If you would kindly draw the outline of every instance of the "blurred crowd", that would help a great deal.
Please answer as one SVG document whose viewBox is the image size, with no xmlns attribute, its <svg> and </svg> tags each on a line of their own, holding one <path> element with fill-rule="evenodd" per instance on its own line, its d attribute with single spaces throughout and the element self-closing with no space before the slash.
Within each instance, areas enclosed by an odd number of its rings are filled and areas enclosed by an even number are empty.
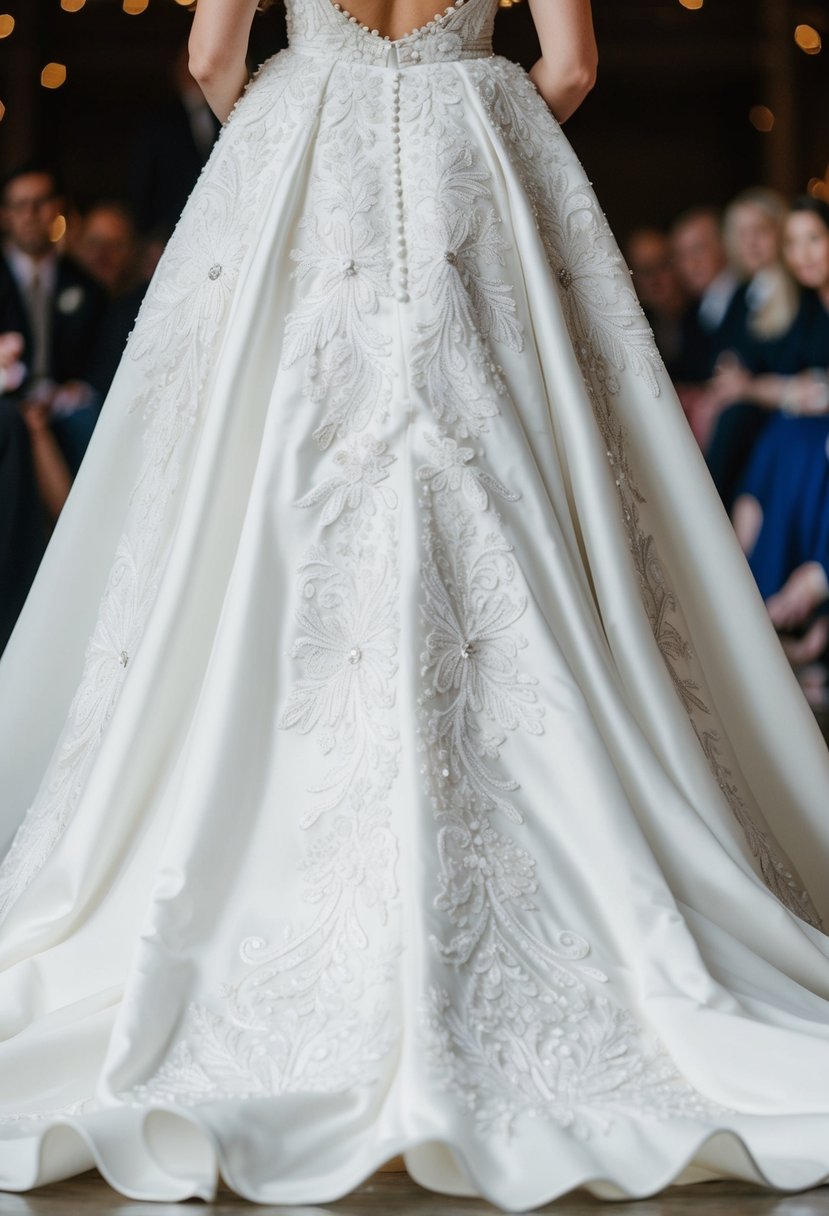
<svg viewBox="0 0 829 1216">
<path fill-rule="evenodd" d="M 186 42 L 174 62 L 174 100 L 148 118 L 137 134 L 121 198 L 97 200 L 80 212 L 68 197 L 56 165 L 35 157 L 14 167 L 0 182 L 0 654 L 4 649 L 81 464 L 153 271 L 218 134 L 219 125 L 189 72 Z"/>
<path fill-rule="evenodd" d="M 641 229 L 632 234 L 624 247 L 635 285 L 685 412 L 785 648 L 810 700 L 821 706 L 829 693 L 829 205 L 811 196 L 788 201 L 768 189 L 745 190 L 723 210 L 699 206 L 680 215 L 669 230 Z M 120 198 L 99 200 L 80 213 L 72 207 L 55 166 L 35 159 L 15 168 L 0 185 L 0 654 L 6 643 L 90 441 L 154 267 L 218 134 L 218 125 L 189 71 L 184 45 L 175 64 L 175 99 L 147 120 L 135 143 L 129 175 Z"/>
<path fill-rule="evenodd" d="M 826 707 L 829 654 L 829 204 L 811 196 L 788 201 L 769 189 L 746 189 L 723 210 L 699 206 L 680 215 L 667 232 L 645 228 L 630 235 L 625 257 L 690 425 L 786 651 L 810 702 Z"/>
</svg>

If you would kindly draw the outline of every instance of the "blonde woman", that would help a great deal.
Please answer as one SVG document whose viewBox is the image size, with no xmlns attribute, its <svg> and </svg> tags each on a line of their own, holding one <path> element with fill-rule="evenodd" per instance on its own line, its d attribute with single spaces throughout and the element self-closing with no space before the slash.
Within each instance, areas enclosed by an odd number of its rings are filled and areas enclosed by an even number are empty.
<svg viewBox="0 0 829 1216">
<path fill-rule="evenodd" d="M 782 257 L 783 226 L 788 209 L 784 198 L 770 189 L 755 187 L 740 193 L 727 208 L 724 217 L 724 239 L 730 262 L 743 281 L 732 306 L 729 340 L 717 361 L 715 382 L 706 389 L 706 398 L 714 412 L 715 421 L 706 450 L 707 465 L 728 511 L 733 507 L 735 487 L 770 416 L 761 406 L 734 396 L 733 385 L 740 373 L 766 362 L 794 323 L 800 303 L 800 291 Z"/>
</svg>

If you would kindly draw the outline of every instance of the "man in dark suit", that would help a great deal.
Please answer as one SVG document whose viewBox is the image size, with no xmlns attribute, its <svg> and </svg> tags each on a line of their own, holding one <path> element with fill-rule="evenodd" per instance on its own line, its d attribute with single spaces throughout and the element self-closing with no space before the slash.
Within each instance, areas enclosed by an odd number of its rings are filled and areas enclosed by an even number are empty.
<svg viewBox="0 0 829 1216">
<path fill-rule="evenodd" d="M 674 224 L 671 236 L 673 258 L 681 281 L 692 301 L 683 316 L 681 328 L 681 348 L 675 377 L 680 383 L 701 384 L 711 379 L 718 358 L 738 337 L 744 324 L 745 302 L 738 277 L 728 264 L 718 212 L 709 208 L 699 208 L 684 214 Z"/>
<path fill-rule="evenodd" d="M 136 141 L 130 175 L 130 202 L 140 234 L 160 233 L 166 238 L 172 231 L 211 151 L 219 130 L 219 123 L 209 107 L 200 88 L 189 72 L 187 43 L 183 43 L 174 63 L 175 98 L 147 120 Z"/>
<path fill-rule="evenodd" d="M 101 398 L 89 381 L 89 371 L 106 303 L 103 291 L 75 262 L 57 252 L 54 239 L 63 204 L 59 180 L 54 170 L 38 162 L 27 162 L 7 176 L 3 184 L 0 207 L 4 237 L 0 258 L 0 333 L 19 332 L 23 337 L 22 361 L 28 372 L 16 395 L 22 410 L 31 402 L 49 408 L 50 424 L 72 474 L 77 472 L 97 418 Z"/>
</svg>

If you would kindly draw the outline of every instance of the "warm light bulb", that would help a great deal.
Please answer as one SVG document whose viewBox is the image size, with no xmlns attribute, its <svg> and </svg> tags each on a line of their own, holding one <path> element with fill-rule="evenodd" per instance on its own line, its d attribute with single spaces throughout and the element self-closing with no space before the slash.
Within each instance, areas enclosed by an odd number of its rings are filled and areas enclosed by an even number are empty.
<svg viewBox="0 0 829 1216">
<path fill-rule="evenodd" d="M 64 11 L 72 13 L 79 11 L 84 7 L 86 0 L 60 0 L 61 7 Z"/>
<path fill-rule="evenodd" d="M 56 243 L 62 239 L 66 232 L 67 226 L 66 216 L 59 214 L 51 223 L 49 229 L 49 238 L 52 243 Z"/>
<path fill-rule="evenodd" d="M 148 8 L 149 0 L 123 0 L 122 7 L 124 12 L 129 15 L 137 15 L 144 12 Z"/>
<path fill-rule="evenodd" d="M 749 119 L 754 128 L 763 133 L 768 133 L 773 129 L 775 122 L 775 115 L 766 105 L 754 105 L 749 112 Z"/>
<path fill-rule="evenodd" d="M 0 38 L 6 38 L 12 33 L 15 27 L 15 20 L 13 16 L 9 14 L 0 14 Z"/>
<path fill-rule="evenodd" d="M 4 103 L 0 100 L 0 122 L 4 117 L 6 112 L 6 108 Z"/>
<path fill-rule="evenodd" d="M 49 62 L 43 69 L 41 75 L 41 83 L 44 88 L 55 89 L 60 87 L 64 84 L 67 74 L 66 66 L 60 63 L 54 62 Z"/>
<path fill-rule="evenodd" d="M 800 24 L 795 28 L 794 39 L 798 47 L 807 54 L 814 55 L 820 53 L 822 46 L 822 41 L 820 33 L 813 26 L 806 24 Z"/>
<path fill-rule="evenodd" d="M 703 6 L 705 0 L 679 0 L 679 2 L 685 9 L 693 11 L 700 10 Z"/>
</svg>

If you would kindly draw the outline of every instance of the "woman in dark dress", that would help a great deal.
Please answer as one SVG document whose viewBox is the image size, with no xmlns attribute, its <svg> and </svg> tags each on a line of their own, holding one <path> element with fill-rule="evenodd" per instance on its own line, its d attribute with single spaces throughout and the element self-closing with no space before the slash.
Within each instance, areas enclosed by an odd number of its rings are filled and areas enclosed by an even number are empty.
<svg viewBox="0 0 829 1216">
<path fill-rule="evenodd" d="M 773 349 L 789 332 L 797 315 L 800 291 L 783 261 L 783 230 L 788 211 L 787 201 L 773 190 L 753 188 L 740 193 L 726 208 L 723 230 L 729 261 L 744 279 L 730 304 L 726 320 L 727 339 L 717 360 L 717 367 L 742 366 L 753 372 L 765 369 L 766 348 Z M 709 470 L 727 510 L 732 509 L 736 489 L 755 444 L 769 420 L 769 411 L 750 401 L 719 398 L 719 382 L 705 395 L 713 406 L 724 406 L 716 418 L 705 452 Z"/>
<path fill-rule="evenodd" d="M 784 246 L 787 263 L 804 290 L 796 321 L 782 339 L 764 346 L 752 374 L 744 369 L 727 369 L 719 379 L 722 387 L 773 412 L 757 442 L 738 486 L 732 513 L 734 526 L 776 625 L 783 631 L 805 628 L 811 642 L 798 641 L 793 651 L 801 661 L 814 657 L 826 646 L 829 624 L 821 612 L 827 601 L 821 593 L 829 563 L 829 255 L 829 206 L 820 200 L 808 198 L 797 201 L 786 224 Z M 796 619 L 804 609 L 819 613 L 815 620 Z"/>
</svg>

